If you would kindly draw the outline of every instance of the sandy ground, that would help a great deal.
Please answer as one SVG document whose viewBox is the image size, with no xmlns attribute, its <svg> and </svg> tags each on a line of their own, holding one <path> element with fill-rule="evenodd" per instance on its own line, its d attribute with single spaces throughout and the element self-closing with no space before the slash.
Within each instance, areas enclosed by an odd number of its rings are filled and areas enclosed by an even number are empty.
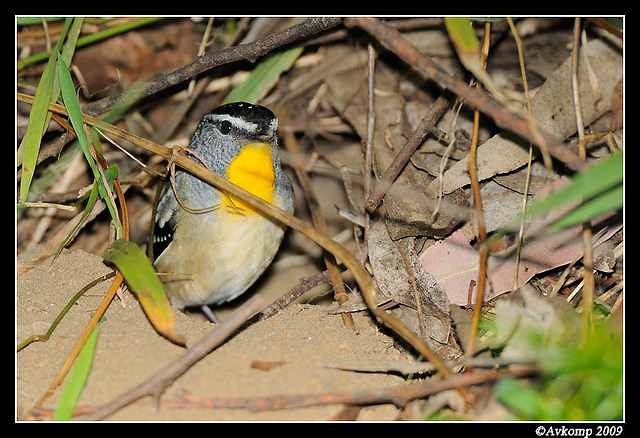
<svg viewBox="0 0 640 438">
<path fill-rule="evenodd" d="M 305 394 L 378 388 L 403 384 L 405 378 L 395 375 L 344 371 L 326 367 L 327 363 L 355 365 L 378 363 L 391 360 L 409 361 L 411 357 L 395 348 L 392 340 L 363 312 L 354 314 L 359 333 L 345 328 L 339 315 L 328 314 L 324 305 L 294 304 L 270 318 L 253 322 L 236 333 L 228 342 L 212 352 L 173 383 L 162 396 L 160 407 L 149 396 L 111 415 L 107 420 L 328 420 L 340 417 L 345 406 L 337 405 L 256 412 L 244 409 L 174 408 L 165 403 L 185 395 L 208 397 L 244 397 L 291 394 Z M 104 404 L 139 384 L 182 355 L 186 351 L 156 333 L 132 293 L 124 292 L 122 301 L 117 297 L 110 306 L 101 325 L 93 367 L 79 404 L 82 408 Z M 75 250 L 65 250 L 53 264 L 48 260 L 17 277 L 17 310 L 16 343 L 31 335 L 44 333 L 68 300 L 88 282 L 110 271 L 97 256 Z M 46 391 L 90 317 L 90 312 L 98 306 L 110 283 L 106 280 L 78 300 L 47 342 L 35 342 L 20 351 L 16 358 L 17 399 L 16 414 L 18 420 L 33 418 L 31 407 Z M 191 346 L 214 326 L 200 317 L 175 311 L 178 330 Z M 363 408 L 357 415 L 358 420 L 393 420 L 399 415 L 398 409 L 391 404 Z M 60 391 L 42 405 L 45 410 L 54 410 Z M 251 365 L 258 361 L 276 364 L 266 371 Z"/>
</svg>

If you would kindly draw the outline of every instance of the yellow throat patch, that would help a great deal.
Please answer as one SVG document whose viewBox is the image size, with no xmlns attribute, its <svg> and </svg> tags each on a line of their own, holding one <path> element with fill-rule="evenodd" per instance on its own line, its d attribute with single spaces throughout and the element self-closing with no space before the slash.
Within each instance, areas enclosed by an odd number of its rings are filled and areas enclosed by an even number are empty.
<svg viewBox="0 0 640 438">
<path fill-rule="evenodd" d="M 264 143 L 252 143 L 245 146 L 230 164 L 227 170 L 227 179 L 231 182 L 235 184 L 268 202 L 273 204 L 273 187 L 275 176 L 272 158 L 272 148 L 270 144 Z M 251 207 L 233 196 L 229 196 L 230 200 L 227 197 L 225 204 L 231 207 L 239 207 L 248 212 L 255 212 Z"/>
</svg>

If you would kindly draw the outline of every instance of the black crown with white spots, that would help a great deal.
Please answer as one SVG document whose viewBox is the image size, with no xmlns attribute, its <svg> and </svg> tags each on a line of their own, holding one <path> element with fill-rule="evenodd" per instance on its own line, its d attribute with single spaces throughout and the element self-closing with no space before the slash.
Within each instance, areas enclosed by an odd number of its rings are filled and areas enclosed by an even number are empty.
<svg viewBox="0 0 640 438">
<path fill-rule="evenodd" d="M 222 105 L 213 110 L 210 114 L 215 115 L 228 115 L 232 117 L 242 118 L 245 121 L 259 126 L 258 132 L 267 132 L 273 125 L 273 123 L 276 118 L 275 114 L 269 109 L 263 106 L 258 105 L 245 102 L 234 102 Z"/>
</svg>

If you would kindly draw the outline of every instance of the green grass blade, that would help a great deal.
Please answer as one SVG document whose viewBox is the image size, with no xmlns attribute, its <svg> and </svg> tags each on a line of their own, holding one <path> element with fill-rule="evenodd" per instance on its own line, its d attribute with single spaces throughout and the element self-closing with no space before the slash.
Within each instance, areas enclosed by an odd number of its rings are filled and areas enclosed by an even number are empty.
<svg viewBox="0 0 640 438">
<path fill-rule="evenodd" d="M 620 184 L 605 192 L 587 201 L 553 223 L 551 228 L 558 229 L 567 228 L 593 219 L 605 213 L 617 210 L 622 207 L 623 201 L 623 186 Z"/>
<path fill-rule="evenodd" d="M 76 133 L 77 139 L 93 174 L 98 187 L 99 193 L 107 205 L 113 220 L 122 235 L 122 226 L 119 220 L 115 206 L 109 193 L 108 187 L 105 183 L 94 159 L 89 150 L 89 144 L 84 127 L 80 105 L 76 95 L 74 86 L 66 64 L 62 57 L 62 55 L 58 54 L 58 73 L 60 85 L 64 103 L 66 108 L 72 125 Z"/>
<path fill-rule="evenodd" d="M 259 63 L 251 73 L 247 80 L 233 89 L 226 98 L 224 103 L 239 101 L 244 101 L 252 103 L 256 103 L 268 93 L 277 83 L 281 75 L 292 67 L 295 62 L 302 52 L 304 48 L 298 47 L 274 54 L 269 56 Z"/>
<path fill-rule="evenodd" d="M 32 180 L 34 175 L 42 137 L 49 119 L 48 103 L 51 101 L 56 73 L 56 55 L 61 45 L 63 37 L 71 23 L 71 19 L 67 19 L 64 26 L 61 37 L 44 70 L 37 88 L 29 116 L 27 128 L 18 150 L 17 155 L 17 165 L 22 164 L 22 175 L 20 184 L 19 201 L 26 201 Z"/>
<path fill-rule="evenodd" d="M 623 178 L 623 154 L 621 150 L 594 164 L 582 172 L 573 177 L 570 183 L 556 192 L 531 204 L 527 211 L 528 216 L 538 215 L 573 202 L 590 199 L 609 190 L 614 186 L 621 185 Z M 615 209 L 622 206 L 622 200 L 620 196 L 618 204 L 609 204 Z"/>
<path fill-rule="evenodd" d="M 68 68 L 60 53 L 58 53 L 58 69 L 59 81 L 64 103 L 66 108 L 72 125 L 83 152 L 97 180 L 98 172 L 93 158 L 90 153 L 79 103 L 76 94 L 74 85 L 68 70 Z"/>
<path fill-rule="evenodd" d="M 72 418 L 73 412 L 88 378 L 92 365 L 98 338 L 98 325 L 96 325 L 87 339 L 78 356 L 68 376 L 56 408 L 53 419 L 57 421 L 66 421 Z"/>
<path fill-rule="evenodd" d="M 573 177 L 568 184 L 544 197 L 535 201 L 528 206 L 525 212 L 525 217 L 530 218 L 549 212 L 555 209 L 565 207 L 569 204 L 579 202 L 582 203 L 550 225 L 551 230 L 557 230 L 569 227 L 595 218 L 605 213 L 615 211 L 623 207 L 624 198 L 623 175 L 624 171 L 623 152 L 619 151 L 595 163 Z M 509 224 L 493 233 L 490 242 L 496 242 L 511 231 L 517 229 L 522 219 L 523 214 L 519 213 Z"/>
<path fill-rule="evenodd" d="M 69 30 L 68 35 L 64 43 L 60 52 L 64 61 L 67 65 L 71 62 L 82 27 L 84 20 L 81 16 L 74 19 L 74 20 Z M 52 96 L 52 102 L 58 99 L 60 92 L 59 78 L 56 75 Z"/>
<path fill-rule="evenodd" d="M 147 316 L 158 332 L 179 345 L 184 345 L 184 338 L 177 333 L 170 303 L 162 285 L 151 263 L 142 250 L 135 243 L 121 239 L 115 241 L 103 257 L 107 261 L 115 264 L 125 279 L 129 287 L 137 296 Z"/>
<path fill-rule="evenodd" d="M 163 17 L 141 17 L 115 26 L 113 26 L 102 30 L 82 37 L 78 41 L 78 47 L 82 47 L 95 42 L 138 28 L 165 18 Z"/>
<path fill-rule="evenodd" d="M 84 17 L 76 17 L 73 22 L 67 36 L 66 40 L 62 46 L 62 48 L 59 52 L 64 62 L 68 65 L 73 57 L 82 28 L 84 21 Z M 54 97 L 57 101 L 60 92 L 59 77 L 56 77 L 56 82 L 54 82 Z"/>
<path fill-rule="evenodd" d="M 30 16 L 25 17 L 16 17 L 16 23 L 18 26 L 31 25 L 41 24 L 43 20 L 47 22 L 59 21 L 65 18 L 63 17 L 50 17 Z"/>
<path fill-rule="evenodd" d="M 57 57 L 52 56 L 44 71 L 40 82 L 43 86 L 43 93 L 40 100 L 32 105 L 27 132 L 31 129 L 30 133 L 25 135 L 17 153 L 18 165 L 23 163 L 23 174 L 27 168 L 27 178 L 24 189 L 21 181 L 21 195 L 28 196 L 32 189 L 33 177 L 40 147 L 41 136 L 36 133 L 41 129 L 43 134 L 52 116 L 47 107 L 48 102 L 56 101 L 60 93 L 60 87 L 56 69 L 54 65 L 57 61 Z M 62 47 L 63 58 L 68 63 L 72 57 L 75 49 L 75 45 L 82 27 L 83 19 L 79 18 L 65 20 L 65 26 L 56 45 L 55 54 Z M 24 154 L 25 150 L 28 158 L 24 162 Z M 31 117 L 32 113 L 34 115 L 33 124 Z M 62 44 L 66 36 L 66 42 Z M 30 168 L 32 163 L 34 167 Z"/>
</svg>

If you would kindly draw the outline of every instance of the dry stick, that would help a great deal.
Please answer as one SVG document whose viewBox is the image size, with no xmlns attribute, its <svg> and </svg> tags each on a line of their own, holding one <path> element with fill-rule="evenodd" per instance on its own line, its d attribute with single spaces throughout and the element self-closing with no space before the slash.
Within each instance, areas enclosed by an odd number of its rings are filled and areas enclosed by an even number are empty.
<svg viewBox="0 0 640 438">
<path fill-rule="evenodd" d="M 479 182 L 477 172 L 477 155 L 479 124 L 479 117 L 480 113 L 477 108 L 474 112 L 474 119 L 471 146 L 468 157 L 468 166 L 476 214 L 480 243 L 479 250 L 480 256 L 477 289 L 474 305 L 469 336 L 467 347 L 465 351 L 467 355 L 474 355 L 475 340 L 480 318 L 482 308 L 484 301 L 484 296 L 486 273 L 488 257 L 487 235 L 484 219 L 482 201 Z M 489 45 L 490 23 L 485 23 L 485 34 L 483 43 L 481 65 L 485 65 Z M 480 82 L 477 82 L 475 87 L 480 88 Z"/>
<path fill-rule="evenodd" d="M 311 277 L 304 277 L 299 280 L 299 282 L 286 293 L 281 296 L 267 307 L 261 310 L 258 319 L 261 320 L 266 319 L 276 314 L 290 304 L 296 299 L 316 286 L 320 284 L 330 283 L 328 271 L 324 271 Z"/>
<path fill-rule="evenodd" d="M 593 318 L 594 288 L 592 234 L 591 222 L 586 220 L 583 224 L 583 230 L 582 234 L 583 246 L 584 285 L 582 310 L 583 316 L 583 339 L 586 340 L 589 336 L 593 327 Z M 578 70 L 580 46 L 581 20 L 577 16 L 574 26 L 574 36 L 571 69 L 572 87 L 578 137 L 579 153 L 582 159 L 586 158 L 585 140 L 578 80 Z M 585 49 L 585 57 L 588 56 Z"/>
<path fill-rule="evenodd" d="M 488 245 L 484 244 L 487 239 L 486 229 L 484 224 L 482 203 L 477 173 L 476 161 L 477 139 L 477 128 L 479 121 L 479 112 L 475 110 L 473 133 L 468 162 L 471 184 L 478 223 L 479 237 L 480 244 L 479 247 L 479 268 L 476 294 L 473 303 L 473 311 L 470 330 L 470 334 L 467 345 L 465 349 L 466 354 L 470 355 L 474 355 L 475 340 L 480 318 L 482 307 L 484 300 L 484 294 L 486 279 L 486 273 L 488 257 Z"/>
<path fill-rule="evenodd" d="M 376 184 L 371 194 L 367 197 L 365 205 L 367 211 L 372 212 L 377 208 L 380 202 L 387 192 L 393 182 L 398 176 L 406 164 L 430 132 L 433 136 L 446 138 L 447 134 L 439 130 L 436 126 L 437 122 L 449 106 L 451 101 L 449 92 L 444 91 L 431 106 L 427 112 L 413 132 L 411 136 L 395 157 Z"/>
<path fill-rule="evenodd" d="M 364 181 L 363 187 L 365 204 L 368 198 L 372 195 L 372 162 L 373 158 L 372 145 L 375 127 L 376 115 L 374 109 L 374 80 L 375 58 L 375 52 L 372 44 L 368 44 L 368 89 L 367 122 L 367 130 L 366 135 L 363 171 Z M 370 231 L 370 216 L 371 210 L 367 210 L 365 205 L 362 247 L 360 262 L 365 264 L 368 254 L 368 242 Z"/>
<path fill-rule="evenodd" d="M 229 318 L 214 328 L 179 358 L 133 389 L 125 393 L 106 404 L 99 407 L 92 413 L 82 418 L 88 420 L 97 420 L 102 419 L 120 409 L 148 395 L 159 397 L 166 388 L 198 361 L 204 357 L 215 348 L 220 345 L 243 324 L 260 310 L 264 304 L 263 298 L 258 295 L 254 295 L 231 314 Z"/>
<path fill-rule="evenodd" d="M 428 57 L 422 54 L 396 31 L 379 20 L 372 18 L 346 18 L 344 21 L 345 25 L 359 27 L 371 35 L 385 47 L 391 51 L 412 67 L 421 72 L 444 88 L 449 90 L 464 99 L 465 103 L 476 108 L 493 119 L 497 126 L 514 133 L 548 151 L 554 157 L 574 170 L 581 170 L 586 162 L 576 154 L 573 150 L 554 138 L 545 131 L 538 129 L 533 121 L 506 109 L 497 101 L 481 90 L 470 87 L 463 81 L 450 75 Z"/>
<path fill-rule="evenodd" d="M 528 113 L 531 115 L 531 105 L 523 53 L 521 40 L 512 19 L 507 16 L 507 20 L 516 44 L 521 72 Z M 519 269 L 521 257 L 521 253 L 524 233 L 525 218 L 524 213 L 519 225 L 518 237 L 515 257 L 514 276 L 514 280 L 512 286 L 512 291 L 516 290 L 518 286 Z M 527 201 L 527 196 L 529 191 L 531 176 L 531 169 L 533 154 L 533 145 L 529 143 L 529 152 L 525 182 L 522 200 L 522 212 L 526 211 Z"/>
<path fill-rule="evenodd" d="M 434 365 L 443 376 L 448 377 L 453 374 L 440 357 L 430 349 L 426 342 L 402 323 L 399 319 L 379 308 L 374 295 L 372 279 L 364 266 L 339 244 L 303 221 L 254 195 L 221 177 L 187 156 L 173 154 L 172 149 L 158 145 L 144 138 L 137 136 L 94 117 L 83 115 L 84 122 L 104 131 L 117 136 L 173 162 L 194 175 L 213 185 L 222 191 L 238 198 L 253 208 L 277 220 L 291 228 L 301 233 L 343 261 L 344 265 L 350 270 L 360 288 L 364 300 L 368 308 L 378 321 L 388 327 L 416 349 L 420 354 Z M 48 107 L 51 111 L 66 114 L 65 107 L 51 102 Z M 33 103 L 33 97 L 17 93 L 18 100 Z"/>
<path fill-rule="evenodd" d="M 313 225 L 322 233 L 328 236 L 328 228 L 319 206 L 318 200 L 308 175 L 300 166 L 294 166 L 295 173 L 305 195 L 311 213 Z M 323 256 L 330 280 L 334 293 L 334 299 L 341 305 L 347 302 L 348 297 L 339 267 L 333 254 L 326 252 Z M 285 131 L 284 136 L 284 142 L 288 151 L 294 154 L 299 152 L 298 144 L 293 131 Z M 342 319 L 345 326 L 353 331 L 358 331 L 352 316 L 350 313 L 342 313 Z"/>
<path fill-rule="evenodd" d="M 205 54 L 189 64 L 145 83 L 141 90 L 140 99 L 147 97 L 182 82 L 217 66 L 243 60 L 248 60 L 252 62 L 276 49 L 292 44 L 337 26 L 342 22 L 341 18 L 316 17 L 308 19 L 283 31 L 272 34 L 254 42 L 233 47 Z M 113 105 L 124 93 L 118 93 L 89 104 L 83 106 L 83 113 L 94 116 L 103 113 Z"/>
<path fill-rule="evenodd" d="M 186 396 L 179 399 L 165 402 L 165 406 L 173 408 L 209 408 L 248 409 L 252 411 L 260 411 L 299 408 L 332 404 L 365 405 L 391 403 L 401 408 L 411 401 L 444 391 L 452 389 L 461 389 L 474 385 L 491 382 L 505 376 L 518 377 L 534 374 L 538 371 L 536 365 L 528 365 L 512 369 L 484 371 L 457 375 L 445 380 L 435 380 L 431 379 L 420 383 L 406 384 L 390 388 L 380 388 L 348 392 L 342 392 L 311 394 L 256 397 L 229 397 L 207 398 L 191 396 Z"/>
</svg>

